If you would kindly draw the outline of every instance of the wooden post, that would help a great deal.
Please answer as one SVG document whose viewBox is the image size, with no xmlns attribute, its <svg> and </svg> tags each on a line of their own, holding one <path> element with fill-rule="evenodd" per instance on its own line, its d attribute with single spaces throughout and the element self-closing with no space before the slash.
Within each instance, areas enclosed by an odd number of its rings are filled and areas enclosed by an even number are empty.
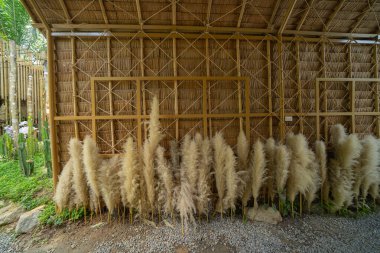
<svg viewBox="0 0 380 253">
<path fill-rule="evenodd" d="M 140 45 L 140 69 L 141 77 L 143 77 L 145 76 L 144 65 L 144 45 L 143 38 L 141 38 L 139 39 Z M 140 82 L 140 87 L 142 91 L 142 106 L 143 114 L 146 115 L 147 115 L 146 104 L 145 87 L 145 83 L 143 80 L 141 84 Z M 145 139 L 147 136 L 147 129 L 146 124 L 143 125 L 144 129 L 144 133 Z M 140 120 L 140 124 L 142 123 Z"/>
<path fill-rule="evenodd" d="M 268 89 L 268 110 L 270 115 L 269 118 L 269 137 L 273 137 L 273 119 L 272 112 L 273 114 L 272 95 L 272 78 L 271 57 L 271 41 L 269 40 L 267 40 L 266 47 L 266 51 L 267 65 L 267 69 Z"/>
<path fill-rule="evenodd" d="M 210 62 L 209 45 L 209 39 L 207 38 L 205 39 L 206 61 L 206 76 L 209 77 L 210 75 Z M 208 85 L 208 111 L 212 110 L 211 109 L 211 85 Z M 209 126 L 209 131 L 210 139 L 213 135 L 212 130 L 212 120 L 213 119 L 209 118 L 209 123 L 208 128 Z"/>
<path fill-rule="evenodd" d="M 137 142 L 138 150 L 141 150 L 142 146 L 142 135 L 141 116 L 141 81 L 139 80 L 137 80 L 136 86 L 136 109 L 138 117 L 137 120 L 138 129 L 137 130 Z"/>
<path fill-rule="evenodd" d="M 172 39 L 173 45 L 173 72 L 174 76 L 177 76 L 177 47 L 176 38 L 174 38 Z M 176 80 L 174 80 L 174 85 L 173 83 L 174 89 L 174 94 L 175 98 L 174 111 L 175 115 L 178 115 L 179 111 L 178 100 L 178 81 Z M 179 121 L 177 118 L 175 125 L 175 137 L 178 142 L 179 139 Z M 207 125 L 206 126 L 207 128 Z"/>
<path fill-rule="evenodd" d="M 54 40 L 52 36 L 50 31 L 47 31 L 47 47 L 48 53 L 47 51 L 48 63 L 48 78 L 49 84 L 48 88 L 49 92 L 49 120 L 50 130 L 51 152 L 52 163 L 53 177 L 54 189 L 55 191 L 58 181 L 58 177 L 60 173 L 58 162 L 57 140 L 56 139 L 56 125 L 54 119 L 56 113 L 55 100 L 55 80 L 54 75 L 55 77 L 54 66 L 55 62 L 54 57 Z"/>
<path fill-rule="evenodd" d="M 202 84 L 202 113 L 203 119 L 202 117 L 203 123 L 203 136 L 204 138 L 207 137 L 207 83 L 206 79 L 203 79 L 202 82 L 203 86 Z"/>
<path fill-rule="evenodd" d="M 244 82 L 245 84 L 245 110 L 246 115 L 245 119 L 246 127 L 246 137 L 249 141 L 250 143 L 250 135 L 251 131 L 250 120 L 250 82 L 248 78 L 246 78 Z"/>
<path fill-rule="evenodd" d="M 316 80 L 315 89 L 315 101 L 316 119 L 316 139 L 319 140 L 320 140 L 320 114 L 319 101 L 320 93 L 319 86 L 320 84 L 318 80 Z"/>
</svg>

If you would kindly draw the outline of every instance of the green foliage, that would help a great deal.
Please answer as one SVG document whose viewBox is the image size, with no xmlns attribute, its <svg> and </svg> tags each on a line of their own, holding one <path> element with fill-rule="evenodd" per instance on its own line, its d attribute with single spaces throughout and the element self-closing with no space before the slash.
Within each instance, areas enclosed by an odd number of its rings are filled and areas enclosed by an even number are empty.
<svg viewBox="0 0 380 253">
<path fill-rule="evenodd" d="M 41 133 L 42 133 L 43 151 L 45 162 L 45 166 L 47 169 L 47 173 L 50 178 L 52 175 L 52 167 L 51 156 L 50 141 L 48 131 L 48 123 L 49 122 L 45 121 Z"/>
<path fill-rule="evenodd" d="M 36 29 L 31 26 L 30 21 L 31 21 L 29 15 L 22 5 L 19 0 L 0 0 L 0 37 L 10 40 L 14 40 L 16 44 L 21 46 L 25 49 L 29 50 L 33 52 L 38 52 L 45 51 L 46 47 L 46 41 L 42 34 Z"/>
<path fill-rule="evenodd" d="M 6 133 L 1 136 L 0 137 L 0 152 L 1 158 L 8 160 L 13 159 L 14 157 L 14 151 L 12 138 Z"/>
<path fill-rule="evenodd" d="M 0 163 L 0 199 L 13 201 L 14 202 L 21 203 L 28 211 L 40 205 L 48 203 L 53 191 L 52 180 L 48 178 L 44 170 L 44 160 L 42 154 L 37 154 L 35 158 L 35 168 L 36 166 L 35 174 L 29 177 L 25 177 L 19 168 L 18 161 L 13 160 Z"/>
<path fill-rule="evenodd" d="M 15 40 L 16 44 L 21 45 L 23 41 L 27 24 L 28 24 L 30 19 L 28 14 L 22 5 L 19 0 L 0 0 L 0 20 L 1 36 L 6 39 Z"/>
<path fill-rule="evenodd" d="M 84 217 L 84 208 L 79 208 L 78 210 L 74 209 L 70 211 L 68 209 L 64 209 L 60 214 L 56 213 L 55 209 L 55 205 L 53 202 L 49 202 L 39 217 L 40 222 L 44 225 L 57 226 L 61 225 L 65 222 L 69 220 L 75 221 L 80 220 Z"/>
</svg>

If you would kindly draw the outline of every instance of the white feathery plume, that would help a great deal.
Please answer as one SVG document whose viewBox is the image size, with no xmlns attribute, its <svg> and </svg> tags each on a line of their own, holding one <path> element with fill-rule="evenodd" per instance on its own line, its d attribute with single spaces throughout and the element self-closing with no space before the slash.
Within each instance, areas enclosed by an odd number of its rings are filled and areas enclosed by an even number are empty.
<svg viewBox="0 0 380 253">
<path fill-rule="evenodd" d="M 225 141 L 222 134 L 218 131 L 213 138 L 212 143 L 213 141 L 214 157 L 214 173 L 217 192 L 218 196 L 218 200 L 216 206 L 216 211 L 223 213 L 223 207 L 222 207 L 226 189 L 226 175 L 225 171 L 226 167 L 225 168 L 226 158 L 226 146 Z"/>
<path fill-rule="evenodd" d="M 265 186 L 266 184 L 267 193 L 271 200 L 273 202 L 275 194 L 275 189 L 274 191 L 275 183 L 275 157 L 276 145 L 275 140 L 271 137 L 266 140 L 266 142 L 264 147 L 265 153 L 266 165 L 267 177 Z"/>
<path fill-rule="evenodd" d="M 285 145 L 281 144 L 276 147 L 275 158 L 275 177 L 276 187 L 277 193 L 281 194 L 284 191 L 288 177 L 290 160 L 291 160 L 291 154 L 289 149 Z"/>
<path fill-rule="evenodd" d="M 223 208 L 224 210 L 229 209 L 231 209 L 231 211 L 235 211 L 236 207 L 235 206 L 238 195 L 237 186 L 238 188 L 239 179 L 238 175 L 236 171 L 236 158 L 231 147 L 227 145 L 226 148 L 225 160 L 226 182 L 226 192 L 225 196 L 223 200 L 224 203 Z"/>
<path fill-rule="evenodd" d="M 199 146 L 200 155 L 199 166 L 199 178 L 197 184 L 197 188 L 198 196 L 196 204 L 198 213 L 201 214 L 207 215 L 209 211 L 210 198 L 212 193 L 211 188 L 210 182 L 212 162 L 212 149 L 210 141 L 208 138 L 205 138 Z"/>
<path fill-rule="evenodd" d="M 172 214 L 173 210 L 173 198 L 174 184 L 172 170 L 169 164 L 164 155 L 165 151 L 164 147 L 159 146 L 156 151 L 157 175 L 158 173 L 159 177 L 159 178 L 163 186 L 164 192 L 164 211 L 168 216 L 168 214 Z"/>
<path fill-rule="evenodd" d="M 258 199 L 262 185 L 265 183 L 267 170 L 266 169 L 266 164 L 264 147 L 261 141 L 259 140 L 254 143 L 253 148 L 253 155 L 251 158 L 250 166 L 253 168 L 251 169 L 252 175 L 251 174 L 252 181 L 252 194 L 254 201 L 254 208 L 258 208 Z"/>
<path fill-rule="evenodd" d="M 115 210 L 118 206 L 120 202 L 120 182 L 119 178 L 120 166 L 120 159 L 118 154 L 110 159 L 103 161 L 101 165 L 100 172 L 100 188 L 102 195 L 104 201 L 109 212 L 109 214 L 113 214 Z"/>
<path fill-rule="evenodd" d="M 53 198 L 56 204 L 59 213 L 60 212 L 65 208 L 68 207 L 72 190 L 72 186 L 73 166 L 73 162 L 71 158 L 66 164 L 63 169 L 59 177 L 58 183 L 56 188 L 55 193 Z"/>
</svg>

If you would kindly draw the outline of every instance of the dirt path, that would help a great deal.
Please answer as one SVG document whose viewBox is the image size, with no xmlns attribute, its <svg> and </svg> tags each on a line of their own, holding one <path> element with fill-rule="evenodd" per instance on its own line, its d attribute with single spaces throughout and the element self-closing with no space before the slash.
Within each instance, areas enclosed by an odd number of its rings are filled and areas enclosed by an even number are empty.
<svg viewBox="0 0 380 253">
<path fill-rule="evenodd" d="M 183 236 L 181 234 L 181 228 L 179 224 L 161 225 L 156 228 L 146 224 L 124 225 L 117 222 L 95 226 L 96 222 L 84 225 L 83 223 L 70 224 L 64 227 L 56 229 L 42 229 L 31 236 L 23 235 L 18 237 L 15 244 L 20 251 L 31 252 L 146 252 L 290 252 L 380 252 L 380 211 L 358 219 L 328 216 L 310 215 L 295 220 L 287 219 L 279 225 L 271 225 L 260 223 L 244 223 L 240 220 L 227 218 L 222 219 L 218 218 L 209 223 L 203 223 Z"/>
</svg>

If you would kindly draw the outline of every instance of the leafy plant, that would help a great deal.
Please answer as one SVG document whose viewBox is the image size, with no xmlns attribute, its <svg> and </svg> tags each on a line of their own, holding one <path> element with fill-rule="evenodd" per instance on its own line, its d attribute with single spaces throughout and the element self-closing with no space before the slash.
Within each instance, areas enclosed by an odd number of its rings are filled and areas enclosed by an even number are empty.
<svg viewBox="0 0 380 253">
<path fill-rule="evenodd" d="M 84 216 L 84 208 L 74 209 L 70 211 L 67 208 L 62 210 L 60 213 L 56 213 L 55 205 L 51 200 L 45 207 L 44 209 L 39 216 L 40 223 L 44 225 L 55 226 L 59 226 L 61 225 L 65 222 L 70 220 L 75 221 L 81 220 Z"/>
</svg>

